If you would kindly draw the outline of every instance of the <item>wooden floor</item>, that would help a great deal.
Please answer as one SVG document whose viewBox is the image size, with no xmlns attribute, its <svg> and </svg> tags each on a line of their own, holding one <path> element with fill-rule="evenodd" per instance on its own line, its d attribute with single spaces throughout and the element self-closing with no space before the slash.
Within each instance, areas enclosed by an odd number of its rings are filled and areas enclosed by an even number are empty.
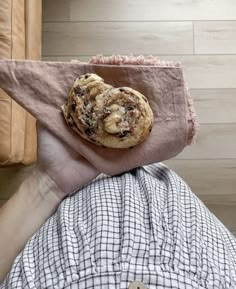
<svg viewBox="0 0 236 289">
<path fill-rule="evenodd" d="M 158 0 L 99 0 L 43 0 L 43 32 L 42 36 L 43 44 L 43 60 L 66 61 L 73 59 L 87 60 L 93 55 L 99 53 L 110 55 L 114 53 L 125 54 L 146 54 L 159 55 L 162 59 L 179 61 L 183 64 L 187 82 L 193 97 L 201 128 L 198 141 L 196 145 L 186 148 L 176 159 L 165 162 L 172 168 L 190 185 L 192 189 L 227 227 L 236 234 L 236 76 L 236 0 Z"/>
</svg>

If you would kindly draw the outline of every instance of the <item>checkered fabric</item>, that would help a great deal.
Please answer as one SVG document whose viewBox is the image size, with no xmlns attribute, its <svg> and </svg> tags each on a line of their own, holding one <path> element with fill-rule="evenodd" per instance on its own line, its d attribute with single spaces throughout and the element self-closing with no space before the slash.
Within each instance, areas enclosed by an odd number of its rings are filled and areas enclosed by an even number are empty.
<svg viewBox="0 0 236 289">
<path fill-rule="evenodd" d="M 112 177 L 101 175 L 74 195 L 67 198 L 61 203 L 57 210 L 27 243 L 24 249 L 17 257 L 10 272 L 0 288 L 35 289 L 53 288 L 80 289 L 126 289 L 132 281 L 141 281 L 149 289 L 185 288 L 216 289 L 236 288 L 236 240 L 233 236 L 193 193 L 184 181 L 174 172 L 162 164 L 155 164 L 133 170 L 118 176 Z"/>
</svg>

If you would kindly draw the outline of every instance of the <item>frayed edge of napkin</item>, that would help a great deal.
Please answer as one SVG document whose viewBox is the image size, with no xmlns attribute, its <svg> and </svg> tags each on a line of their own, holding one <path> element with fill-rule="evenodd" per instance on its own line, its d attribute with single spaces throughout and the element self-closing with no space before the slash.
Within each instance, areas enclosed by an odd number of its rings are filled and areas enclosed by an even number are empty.
<svg viewBox="0 0 236 289">
<path fill-rule="evenodd" d="M 135 56 L 131 54 L 129 55 L 120 55 L 104 56 L 101 54 L 94 56 L 90 59 L 89 63 L 92 64 L 100 64 L 121 65 L 139 65 L 152 66 L 173 67 L 180 67 L 181 65 L 179 62 L 167 61 L 160 60 L 160 58 L 151 55 L 147 56 L 139 55 L 140 56 Z"/>
<path fill-rule="evenodd" d="M 192 123 L 192 128 L 188 136 L 187 144 L 190 145 L 194 144 L 196 142 L 197 138 L 197 133 L 200 127 L 199 128 L 199 123 L 197 117 L 194 107 L 194 104 L 193 99 L 189 91 L 189 89 L 187 85 L 187 83 L 185 83 L 184 88 L 185 86 L 185 91 L 187 99 L 188 110 L 189 112 L 188 122 Z"/>
</svg>

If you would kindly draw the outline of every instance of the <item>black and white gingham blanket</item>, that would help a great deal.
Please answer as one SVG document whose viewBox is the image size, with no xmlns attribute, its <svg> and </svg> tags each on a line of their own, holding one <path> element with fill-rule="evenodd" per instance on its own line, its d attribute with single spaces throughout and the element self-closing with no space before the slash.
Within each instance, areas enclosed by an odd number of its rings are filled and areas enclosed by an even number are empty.
<svg viewBox="0 0 236 289">
<path fill-rule="evenodd" d="M 214 289 L 236 288 L 236 240 L 233 236 L 193 193 L 183 180 L 172 171 L 162 164 L 154 164 L 114 177 L 102 175 L 73 195 L 65 199 L 60 205 L 56 211 L 28 242 L 24 249 L 17 257 L 10 272 L 0 288 L 48 289 L 71 288 L 88 289 L 92 288 L 101 289 L 126 289 L 132 281 L 142 281 L 147 288 L 152 289 L 182 288 L 189 289 L 195 288 Z"/>
</svg>

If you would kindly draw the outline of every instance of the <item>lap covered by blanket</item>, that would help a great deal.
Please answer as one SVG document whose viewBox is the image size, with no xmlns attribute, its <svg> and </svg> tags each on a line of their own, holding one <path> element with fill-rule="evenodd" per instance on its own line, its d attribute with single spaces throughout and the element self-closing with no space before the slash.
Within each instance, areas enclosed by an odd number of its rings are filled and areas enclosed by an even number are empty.
<svg viewBox="0 0 236 289">
<path fill-rule="evenodd" d="M 132 281 L 141 281 L 147 289 L 236 289 L 236 240 L 233 236 L 194 194 L 186 184 L 176 173 L 159 163 L 135 169 L 121 175 L 112 177 L 101 175 L 74 195 L 64 199 L 57 210 L 28 242 L 23 250 L 16 259 L 10 272 L 0 289 L 8 289 L 15 288 L 20 289 L 53 288 L 70 289 L 74 288 L 87 289 L 127 289 Z"/>
</svg>

